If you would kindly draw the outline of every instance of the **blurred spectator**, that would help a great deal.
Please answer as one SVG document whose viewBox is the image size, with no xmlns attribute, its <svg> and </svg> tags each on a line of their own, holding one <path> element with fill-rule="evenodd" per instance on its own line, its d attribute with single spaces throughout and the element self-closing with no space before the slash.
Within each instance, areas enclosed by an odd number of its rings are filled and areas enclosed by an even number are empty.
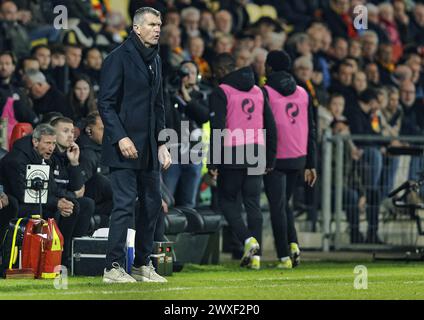
<svg viewBox="0 0 424 320">
<path fill-rule="evenodd" d="M 205 43 L 207 47 L 211 46 L 214 36 L 216 29 L 216 27 L 213 13 L 211 11 L 207 10 L 202 10 L 201 15 L 200 24 L 200 28 L 203 32 L 204 40 L 205 38 Z"/>
<path fill-rule="evenodd" d="M 265 80 L 265 63 L 268 52 L 268 51 L 262 48 L 255 48 L 252 53 L 252 57 L 253 61 L 252 66 L 255 77 L 255 83 L 260 86 L 264 84 Z"/>
<path fill-rule="evenodd" d="M 30 41 L 29 36 L 25 28 L 19 23 L 18 18 L 18 9 L 16 5 L 13 1 L 4 1 L 0 7 L 0 50 L 9 50 L 13 51 L 15 55 L 19 58 L 30 55 Z"/>
<path fill-rule="evenodd" d="M 108 177 L 109 172 L 109 168 L 102 165 L 101 162 L 102 142 L 104 131 L 104 127 L 102 121 L 98 112 L 93 112 L 88 115 L 84 122 L 85 126 L 78 140 L 78 144 L 81 150 L 80 165 L 84 173 L 85 195 L 95 201 L 95 207 L 93 229 L 101 228 L 109 226 L 109 219 L 112 208 L 112 188 L 111 183 Z"/>
<path fill-rule="evenodd" d="M 93 87 L 94 92 L 96 97 L 99 90 L 100 80 L 100 73 L 103 62 L 103 57 L 99 49 L 95 47 L 93 47 L 86 50 L 84 55 L 83 66 L 84 64 L 83 73 L 88 76 Z"/>
<path fill-rule="evenodd" d="M 109 53 L 123 42 L 123 40 L 127 37 L 126 24 L 125 19 L 120 12 L 111 12 L 107 14 L 105 23 L 104 23 L 102 28 L 95 38 L 95 44 L 101 51 L 105 53 Z"/>
<path fill-rule="evenodd" d="M 236 63 L 236 68 L 238 69 L 249 66 L 253 63 L 253 59 L 252 54 L 250 50 L 246 48 L 240 48 L 235 51 L 234 56 Z"/>
<path fill-rule="evenodd" d="M 37 59 L 40 65 L 40 69 L 43 73 L 48 71 L 50 69 L 51 61 L 51 51 L 49 47 L 45 45 L 39 45 L 31 49 L 31 56 L 36 59 Z"/>
<path fill-rule="evenodd" d="M 377 63 L 379 70 L 381 85 L 389 85 L 391 82 L 391 76 L 395 69 L 395 60 L 393 56 L 393 48 L 391 44 L 387 43 L 383 43 L 379 45 L 377 59 Z"/>
<path fill-rule="evenodd" d="M 214 44 L 214 53 L 217 55 L 223 53 L 232 53 L 232 52 L 234 45 L 234 39 L 232 35 L 228 34 L 218 34 L 215 39 Z"/>
<path fill-rule="evenodd" d="M 203 57 L 204 52 L 205 48 L 204 40 L 199 36 L 195 36 L 190 38 L 189 43 L 189 53 L 191 57 L 192 61 L 193 59 L 199 68 L 200 73 L 203 78 L 207 79 L 211 79 L 212 75 L 211 69 L 209 64 Z"/>
<path fill-rule="evenodd" d="M 424 132 L 424 128 L 420 126 L 419 122 L 420 112 L 423 112 L 422 104 L 416 100 L 416 89 L 414 83 L 411 81 L 406 80 L 401 83 L 399 90 L 400 94 L 400 101 L 404 115 L 401 127 L 401 135 L 422 135 Z"/>
<path fill-rule="evenodd" d="M 350 9 L 350 0 L 329 0 L 329 8 L 324 12 L 323 21 L 327 24 L 333 35 L 333 37 L 353 38 L 357 37 L 357 32 L 353 25 L 353 21 L 349 13 Z"/>
<path fill-rule="evenodd" d="M 398 25 L 395 19 L 393 7 L 391 3 L 380 3 L 379 6 L 380 24 L 387 34 L 390 41 L 388 42 L 391 46 L 393 51 L 393 60 L 396 61 L 401 57 L 403 50 L 403 46 L 401 37 L 402 34 L 406 36 L 407 29 L 405 25 Z"/>
<path fill-rule="evenodd" d="M 83 128 L 82 121 L 83 118 L 87 117 L 87 115 L 97 110 L 96 102 L 94 95 L 94 91 L 90 81 L 88 77 L 84 75 L 80 75 L 75 81 L 73 85 L 72 90 L 69 94 L 68 97 L 70 111 L 72 114 L 71 118 L 79 129 Z"/>
<path fill-rule="evenodd" d="M 187 47 L 191 37 L 201 36 L 201 30 L 199 29 L 200 19 L 200 10 L 194 7 L 187 7 L 181 11 L 182 33 L 182 41 L 183 47 Z"/>
<path fill-rule="evenodd" d="M 395 69 L 391 76 L 391 84 L 397 87 L 399 87 L 401 82 L 408 80 L 412 81 L 412 70 L 406 65 L 402 64 L 398 64 Z"/>
<path fill-rule="evenodd" d="M 290 55 L 293 60 L 300 56 L 306 56 L 311 57 L 312 55 L 310 40 L 309 36 L 305 33 L 299 33 L 292 35 L 287 41 L 287 51 Z"/>
<path fill-rule="evenodd" d="M 366 64 L 365 68 L 365 72 L 367 76 L 368 82 L 370 87 L 376 88 L 380 86 L 380 76 L 379 69 L 377 64 L 373 62 Z"/>
<path fill-rule="evenodd" d="M 33 106 L 35 113 L 39 116 L 43 115 L 50 112 L 59 112 L 66 116 L 72 116 L 72 112 L 67 106 L 66 100 L 63 94 L 57 89 L 48 83 L 44 74 L 39 71 L 29 71 L 24 78 L 25 85 L 33 100 Z"/>
<path fill-rule="evenodd" d="M 282 50 L 284 46 L 286 39 L 286 34 L 282 32 L 280 33 L 272 32 L 266 33 L 268 34 L 263 35 L 263 46 L 266 50 L 270 51 L 277 50 Z"/>
<path fill-rule="evenodd" d="M 232 16 L 232 23 L 233 27 L 232 32 L 236 33 L 246 29 L 249 25 L 249 16 L 247 11 L 246 6 L 248 2 L 247 0 L 235 0 L 231 1 L 221 1 L 221 5 L 220 9 L 224 9 L 229 11 Z"/>
<path fill-rule="evenodd" d="M 168 75 L 178 68 L 182 61 L 189 59 L 188 54 L 185 53 L 182 47 L 181 40 L 181 30 L 172 25 L 166 25 L 161 30 L 162 34 L 160 39 L 161 43 L 161 49 L 160 51 L 163 63 L 163 72 Z"/>
<path fill-rule="evenodd" d="M 409 41 L 419 46 L 424 45 L 424 3 L 417 2 L 413 10 L 413 14 L 409 25 L 408 36 L 409 34 Z"/>
<path fill-rule="evenodd" d="M 386 32 L 382 27 L 380 24 L 380 16 L 379 9 L 375 4 L 371 3 L 367 3 L 366 6 L 368 13 L 368 30 L 375 32 L 378 38 L 379 42 L 384 43 L 385 43 L 389 42 L 389 38 L 387 33 Z"/>
<path fill-rule="evenodd" d="M 233 21 L 232 16 L 230 12 L 226 10 L 221 10 L 217 12 L 216 12 L 214 17 L 215 19 L 216 31 L 225 34 L 231 34 L 233 29 Z"/>
<path fill-rule="evenodd" d="M 287 21 L 288 23 L 292 24 L 295 32 L 300 32 L 307 29 L 313 21 L 315 17 L 315 14 L 318 9 L 318 1 L 305 1 L 291 0 L 287 0 L 281 3 L 283 16 Z"/>
<path fill-rule="evenodd" d="M 359 61 L 361 61 L 362 57 L 362 46 L 361 42 L 357 39 L 350 39 L 349 42 L 348 56 L 352 58 L 356 59 Z"/>
<path fill-rule="evenodd" d="M 37 116 L 33 111 L 31 107 L 31 102 L 26 93 L 20 86 L 14 75 L 16 68 L 16 63 L 14 55 L 10 52 L 0 52 L 0 104 L 1 116 L 5 118 L 5 113 L 8 105 L 11 106 L 14 115 L 14 119 L 8 119 L 11 125 L 13 121 L 22 122 L 27 122 L 35 125 L 39 120 Z"/>
<path fill-rule="evenodd" d="M 53 69 L 57 67 L 62 67 L 65 65 L 66 61 L 65 49 L 64 48 L 62 45 L 56 45 L 51 47 L 51 68 Z"/>
<path fill-rule="evenodd" d="M 344 38 L 335 38 L 333 42 L 331 50 L 332 52 L 332 57 L 334 58 L 336 63 L 337 63 L 343 60 L 348 57 L 349 52 L 348 43 L 346 39 Z"/>
<path fill-rule="evenodd" d="M 181 19 L 180 14 L 180 13 L 177 9 L 173 8 L 167 10 L 164 16 L 163 21 L 163 26 L 168 25 L 172 25 L 176 27 L 180 28 Z"/>
<path fill-rule="evenodd" d="M 64 66 L 57 66 L 52 70 L 52 75 L 55 81 L 56 86 L 60 91 L 66 95 L 70 90 L 72 84 L 76 77 L 80 74 L 81 70 L 82 52 L 82 48 L 78 45 L 66 45 L 65 50 L 65 62 Z M 56 52 L 52 55 L 54 60 L 55 58 Z"/>
<path fill-rule="evenodd" d="M 376 32 L 369 30 L 370 31 L 365 31 L 361 36 L 360 38 L 362 46 L 362 49 L 363 63 L 366 64 L 370 63 L 375 61 L 376 55 L 378 48 L 379 41 Z"/>
<path fill-rule="evenodd" d="M 346 104 L 345 112 L 347 116 L 354 108 L 352 102 L 356 101 L 355 100 L 355 93 L 352 87 L 353 71 L 353 66 L 345 61 L 343 61 L 338 65 L 337 72 L 332 80 L 332 84 L 328 91 L 331 93 L 340 93 L 344 96 Z"/>
</svg>

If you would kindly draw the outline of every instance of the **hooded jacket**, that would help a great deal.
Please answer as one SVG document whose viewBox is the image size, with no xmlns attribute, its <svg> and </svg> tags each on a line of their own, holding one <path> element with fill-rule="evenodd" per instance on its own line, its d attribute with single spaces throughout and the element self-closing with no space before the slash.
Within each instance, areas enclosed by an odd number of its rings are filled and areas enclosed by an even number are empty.
<svg viewBox="0 0 424 320">
<path fill-rule="evenodd" d="M 224 147 L 223 138 L 221 141 L 221 158 L 219 163 L 216 163 L 214 156 L 214 142 L 216 139 L 213 129 L 218 129 L 223 130 L 227 128 L 227 96 L 222 88 L 218 86 L 212 93 L 210 97 L 211 127 L 211 136 L 209 149 L 210 155 L 210 164 L 207 166 L 211 169 L 222 168 L 241 168 L 256 167 L 258 163 L 249 163 L 245 152 L 244 163 L 235 164 L 234 162 L 240 152 L 239 147 L 235 146 L 231 147 Z M 255 156 L 266 155 L 266 168 L 273 168 L 275 162 L 276 148 L 276 129 L 273 116 L 266 99 L 264 99 L 263 118 L 263 127 L 266 131 L 265 141 L 266 143 L 266 150 L 263 150 L 263 146 L 257 144 L 253 144 L 254 148 Z M 253 70 L 249 67 L 245 67 L 231 72 L 221 79 L 220 84 L 227 85 L 241 92 L 248 92 L 254 87 L 255 83 Z M 224 148 L 233 148 L 231 149 L 233 163 L 229 164 L 224 164 Z M 245 148 L 244 152 L 250 149 Z"/>
<path fill-rule="evenodd" d="M 109 175 L 109 167 L 103 166 L 101 163 L 101 159 L 102 145 L 97 144 L 92 140 L 84 133 L 79 136 L 78 144 L 80 147 L 81 152 L 80 161 L 80 165 L 83 172 L 83 179 L 85 184 L 89 179 L 91 179 L 95 174 L 99 173 L 105 175 Z"/>
<path fill-rule="evenodd" d="M 316 140 L 316 127 L 314 119 L 314 112 L 312 102 L 309 96 L 308 113 L 308 132 L 307 151 L 307 155 L 296 158 L 282 159 L 277 159 L 276 162 L 275 168 L 279 170 L 300 170 L 306 167 L 307 169 L 316 168 L 316 157 L 317 153 Z M 283 71 L 274 72 L 268 76 L 266 85 L 277 91 L 280 94 L 284 96 L 291 96 L 297 89 L 297 84 L 293 76 Z M 285 143 L 281 141 L 277 141 L 277 143 Z M 266 89 L 263 93 L 267 95 Z"/>
</svg>

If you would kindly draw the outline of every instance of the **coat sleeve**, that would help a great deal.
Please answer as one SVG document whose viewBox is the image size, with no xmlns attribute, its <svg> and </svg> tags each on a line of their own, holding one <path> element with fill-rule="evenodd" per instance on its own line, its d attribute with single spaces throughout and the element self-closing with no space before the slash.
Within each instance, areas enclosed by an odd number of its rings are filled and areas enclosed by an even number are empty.
<svg viewBox="0 0 424 320">
<path fill-rule="evenodd" d="M 314 118 L 314 108 L 311 99 L 309 95 L 308 114 L 308 143 L 307 147 L 306 168 L 309 169 L 316 169 L 317 165 L 317 139 L 316 126 Z"/>
<path fill-rule="evenodd" d="M 155 130 L 155 135 L 158 146 L 160 146 L 166 143 L 168 141 L 159 141 L 159 133 L 166 128 L 165 121 L 165 110 L 164 103 L 163 88 L 163 84 L 161 61 L 159 57 L 157 59 L 158 66 L 157 68 L 160 81 L 158 94 L 157 94 L 154 107 L 156 119 Z"/>
<path fill-rule="evenodd" d="M 226 97 L 222 89 L 218 88 L 214 91 L 213 91 L 210 97 L 210 123 L 211 131 L 210 135 L 209 156 L 209 161 L 208 168 L 212 170 L 216 169 L 216 164 L 214 164 L 213 152 L 214 148 L 214 141 L 216 141 L 214 135 L 214 129 L 218 129 L 222 130 L 225 129 L 226 123 L 226 116 L 227 108 L 226 110 L 227 101 Z"/>
<path fill-rule="evenodd" d="M 122 92 L 123 80 L 124 78 L 122 60 L 116 50 L 115 52 L 109 55 L 105 60 L 102 67 L 100 79 L 100 88 L 98 102 L 98 110 L 104 123 L 105 135 L 109 136 L 111 144 L 116 144 L 123 138 L 128 136 L 123 126 L 117 113 L 120 107 L 118 104 L 119 99 L 118 99 Z"/>
<path fill-rule="evenodd" d="M 264 127 L 266 130 L 266 165 L 268 169 L 274 168 L 276 160 L 277 148 L 277 131 L 275 122 L 273 114 L 269 105 L 268 98 L 264 91 Z"/>
</svg>

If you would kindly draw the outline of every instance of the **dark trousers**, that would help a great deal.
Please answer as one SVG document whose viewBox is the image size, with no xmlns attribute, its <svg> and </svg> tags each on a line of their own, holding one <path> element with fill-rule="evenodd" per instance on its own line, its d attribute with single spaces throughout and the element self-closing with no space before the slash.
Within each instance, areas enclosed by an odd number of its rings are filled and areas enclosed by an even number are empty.
<svg viewBox="0 0 424 320">
<path fill-rule="evenodd" d="M 296 232 L 293 212 L 290 208 L 288 203 L 296 186 L 297 179 L 299 171 L 285 171 L 273 170 L 264 176 L 264 183 L 266 195 L 268 199 L 272 226 L 275 244 L 278 258 L 281 258 L 290 256 L 289 243 L 296 242 L 297 244 L 297 232 Z"/>
<path fill-rule="evenodd" d="M 261 244 L 262 242 L 262 229 L 263 219 L 260 204 L 260 197 L 262 181 L 262 175 L 247 175 L 247 169 L 225 169 L 219 170 L 218 181 L 218 194 L 220 207 L 232 230 L 243 244 L 246 239 L 253 236 Z M 240 192 L 247 215 L 247 227 L 242 217 L 240 210 L 240 205 L 237 200 Z"/>
<path fill-rule="evenodd" d="M 97 222 L 99 223 L 94 227 L 99 228 L 109 227 L 109 220 L 113 205 L 112 196 L 113 198 L 111 182 L 109 178 L 101 174 L 96 174 L 91 178 L 89 179 L 85 185 L 86 191 L 84 195 L 94 200 L 95 206 L 94 216 L 98 216 L 100 221 Z"/>
<path fill-rule="evenodd" d="M 113 209 L 111 214 L 108 247 L 106 261 L 106 269 L 112 269 L 112 263 L 116 262 L 123 267 L 126 257 L 125 250 L 127 235 L 127 230 L 134 219 L 133 214 L 136 197 L 138 196 L 140 203 L 140 208 L 136 222 L 135 250 L 136 254 L 134 261 L 134 266 L 148 265 L 153 247 L 153 241 L 156 223 L 161 210 L 160 178 L 158 171 L 150 171 L 127 169 L 111 169 L 110 179 L 111 179 L 113 191 Z"/>
</svg>

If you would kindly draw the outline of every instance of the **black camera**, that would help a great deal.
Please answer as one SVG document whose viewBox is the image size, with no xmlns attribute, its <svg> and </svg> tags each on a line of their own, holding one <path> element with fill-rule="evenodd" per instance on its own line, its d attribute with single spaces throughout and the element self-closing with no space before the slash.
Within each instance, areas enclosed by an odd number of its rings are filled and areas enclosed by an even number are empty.
<svg viewBox="0 0 424 320">
<path fill-rule="evenodd" d="M 40 177 L 36 177 L 32 179 L 31 180 L 31 189 L 36 190 L 34 191 L 39 191 L 44 189 L 44 185 L 43 181 Z"/>
<path fill-rule="evenodd" d="M 168 90 L 173 93 L 177 92 L 181 89 L 182 83 L 182 79 L 190 74 L 190 72 L 188 68 L 183 65 L 183 66 L 179 68 L 169 80 L 168 83 Z"/>
</svg>

